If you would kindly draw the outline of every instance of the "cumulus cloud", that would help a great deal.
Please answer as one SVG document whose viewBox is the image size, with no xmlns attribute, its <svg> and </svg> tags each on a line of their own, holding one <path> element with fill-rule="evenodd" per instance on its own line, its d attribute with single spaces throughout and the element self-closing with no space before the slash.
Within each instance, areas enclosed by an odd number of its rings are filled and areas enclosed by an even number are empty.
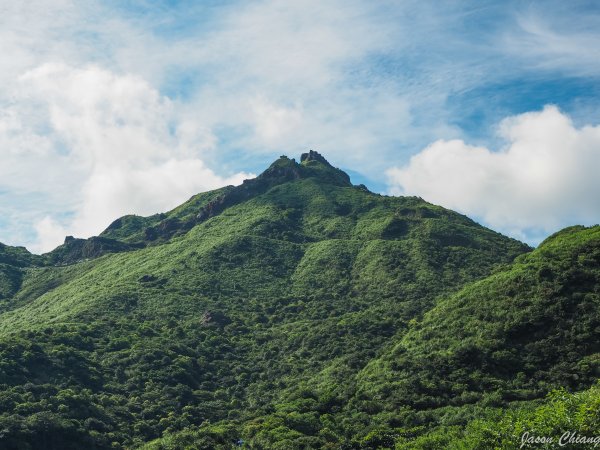
<svg viewBox="0 0 600 450">
<path fill-rule="evenodd" d="M 297 153 L 313 146 L 342 154 L 353 147 L 358 155 L 360 143 L 373 142 L 380 129 L 391 128 L 389 117 L 382 118 L 375 107 L 372 121 L 358 121 L 358 116 L 376 96 L 344 87 L 348 66 L 385 45 L 389 28 L 369 17 L 375 11 L 360 2 L 322 4 L 316 1 L 284 3 L 268 0 L 251 5 L 240 4 L 216 8 L 210 24 L 193 25 L 183 34 L 162 34 L 168 17 L 128 15 L 95 2 L 84 5 L 65 0 L 46 10 L 37 0 L 32 6 L 2 7 L 0 35 L 12 60 L 0 74 L 0 149 L 3 165 L 0 169 L 0 191 L 10 192 L 11 197 L 0 212 L 11 220 L 3 224 L 1 240 L 39 251 L 50 250 L 66 233 L 83 237 L 100 232 L 113 218 L 126 213 L 149 214 L 172 207 L 198 191 L 240 181 L 246 174 L 229 175 L 239 149 L 244 149 L 243 160 L 255 155 Z M 405 102 L 385 88 L 372 87 L 370 91 L 387 100 L 385 108 L 401 108 L 405 118 Z M 176 21 L 199 22 L 207 12 L 197 4 Z M 204 164 L 209 158 L 213 166 L 221 165 L 218 175 Z M 178 92 L 186 87 L 190 90 L 181 98 Z"/>
<path fill-rule="evenodd" d="M 559 73 L 590 77 L 598 75 L 597 51 L 590 50 L 598 40 L 598 15 L 583 15 L 559 2 L 544 6 L 431 4 L 427 2 L 365 2 L 360 0 L 223 2 L 219 6 L 200 2 L 146 8 L 143 4 L 33 0 L 26 2 L 6 2 L 0 8 L 0 39 L 5 57 L 0 62 L 0 241 L 48 250 L 61 234 L 89 235 L 98 231 L 114 216 L 129 212 L 151 213 L 168 208 L 191 193 L 241 179 L 227 176 L 245 167 L 259 168 L 281 153 L 296 155 L 309 148 L 318 149 L 339 166 L 358 169 L 371 189 L 383 189 L 382 170 L 405 163 L 412 152 L 441 137 L 448 139 L 476 136 L 484 140 L 488 125 L 514 110 L 523 111 L 557 100 L 579 124 L 579 117 L 595 117 L 597 98 L 586 88 L 587 104 L 576 91 L 570 105 L 549 95 L 533 104 L 527 90 L 510 91 L 521 99 L 507 110 L 497 98 L 511 97 L 502 86 L 522 80 L 556 80 Z M 490 105 L 478 103 L 470 93 L 490 101 Z M 457 120 L 458 116 L 485 120 Z"/>
<path fill-rule="evenodd" d="M 499 134 L 508 144 L 497 152 L 487 148 L 468 145 L 463 140 L 437 141 L 412 157 L 407 165 L 390 169 L 387 173 L 393 194 L 419 195 L 427 200 L 481 219 L 490 226 L 522 239 L 537 242 L 547 234 L 567 225 L 597 223 L 600 215 L 600 178 L 596 175 L 600 163 L 600 125 L 576 128 L 569 117 L 553 106 L 548 106 L 539 112 L 531 112 L 507 118 L 499 125 Z"/>
<path fill-rule="evenodd" d="M 202 154 L 214 148 L 216 138 L 200 124 L 178 113 L 171 100 L 161 95 L 141 78 L 131 75 L 119 75 L 95 66 L 75 68 L 62 64 L 46 64 L 22 75 L 15 105 L 6 109 L 0 121 L 0 141 L 14 165 L 1 169 L 4 185 L 10 184 L 12 189 L 37 191 L 63 202 L 63 210 L 72 210 L 70 217 L 61 219 L 46 215 L 36 224 L 37 240 L 32 247 L 38 251 L 50 250 L 69 234 L 85 237 L 98 233 L 118 216 L 130 213 L 146 215 L 169 209 L 184 201 L 195 193 L 228 184 L 237 184 L 250 175 L 241 173 L 225 178 L 217 175 L 203 163 Z M 50 191 L 55 185 L 61 192 Z"/>
</svg>

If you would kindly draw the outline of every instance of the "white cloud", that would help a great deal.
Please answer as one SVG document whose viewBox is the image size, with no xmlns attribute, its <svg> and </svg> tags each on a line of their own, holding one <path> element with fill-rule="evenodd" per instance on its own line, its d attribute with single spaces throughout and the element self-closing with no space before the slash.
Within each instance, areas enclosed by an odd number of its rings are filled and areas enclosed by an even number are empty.
<svg viewBox="0 0 600 450">
<path fill-rule="evenodd" d="M 45 216 L 34 225 L 37 236 L 37 241 L 34 249 L 40 251 L 40 252 L 50 250 L 54 248 L 63 241 L 66 235 L 68 235 L 68 230 L 51 217 L 49 216 Z"/>
<path fill-rule="evenodd" d="M 498 152 L 482 147 L 470 146 L 461 140 L 437 141 L 412 157 L 406 166 L 393 168 L 387 171 L 393 194 L 419 195 L 427 200 L 484 220 L 486 224 L 517 237 L 534 242 L 561 227 L 578 223 L 593 224 L 600 220 L 600 179 L 596 173 L 600 164 L 600 125 L 575 128 L 569 118 L 553 106 L 547 106 L 540 112 L 532 112 L 504 119 L 499 128 L 500 136 L 507 141 L 507 146 Z"/>
<path fill-rule="evenodd" d="M 11 224 L 2 228 L 2 241 L 27 245 L 37 251 L 50 249 L 63 233 L 85 237 L 98 232 L 111 220 L 124 213 L 148 214 L 167 209 L 196 192 L 241 180 L 242 174 L 230 178 L 207 168 L 204 160 L 220 160 L 229 165 L 241 148 L 247 160 L 250 154 L 298 153 L 312 146 L 342 155 L 353 149 L 357 158 L 360 143 L 373 142 L 385 111 L 397 103 L 406 118 L 405 102 L 385 88 L 374 87 L 369 91 L 386 100 L 384 108 L 376 107 L 374 96 L 343 87 L 348 66 L 387 44 L 388 27 L 369 19 L 372 9 L 359 2 L 320 3 L 267 1 L 217 8 L 210 25 L 193 27 L 179 36 L 165 36 L 156 30 L 164 24 L 163 17 L 123 15 L 93 2 L 85 5 L 65 0 L 46 10 L 40 2 L 23 7 L 6 5 L 2 9 L 0 35 L 12 60 L 0 75 L 0 149 L 2 160 L 0 187 L 25 201 L 1 206 Z M 178 102 L 160 92 L 171 75 L 188 77 L 187 72 L 198 76 L 189 78 L 191 95 Z M 195 6 L 183 20 L 199 20 L 203 14 Z M 373 109 L 373 120 L 357 120 L 365 109 Z M 15 230 L 32 229 L 35 223 L 35 240 Z"/>
<path fill-rule="evenodd" d="M 213 30 L 181 43 L 178 49 L 203 75 L 189 106 L 207 123 L 221 129 L 236 130 L 233 145 L 255 155 L 288 153 L 295 154 L 310 148 L 320 149 L 333 159 L 346 159 L 346 164 L 367 159 L 370 151 L 364 144 L 378 147 L 381 152 L 391 152 L 391 145 L 381 145 L 382 138 L 399 129 L 406 130 L 410 124 L 409 104 L 394 83 L 379 83 L 372 74 L 361 72 L 365 58 L 389 49 L 392 42 L 395 49 L 403 48 L 404 42 L 394 37 L 394 22 L 382 12 L 363 2 L 353 1 L 334 1 L 325 4 L 319 1 L 289 2 L 270 0 L 240 5 L 223 11 Z"/>
<path fill-rule="evenodd" d="M 554 70 L 578 76 L 597 76 L 600 72 L 600 36 L 598 32 L 599 14 L 589 10 L 586 14 L 574 15 L 570 4 L 563 3 L 558 9 L 550 13 L 542 10 L 531 10 L 517 16 L 518 29 L 503 37 L 504 50 L 520 59 L 526 67 L 530 67 Z"/>
<path fill-rule="evenodd" d="M 203 164 L 202 154 L 215 147 L 215 136 L 189 117 L 182 117 L 169 99 L 161 95 L 141 78 L 131 75 L 118 75 L 95 66 L 74 68 L 61 64 L 46 64 L 21 76 L 15 103 L 7 109 L 0 123 L 0 141 L 12 165 L 0 169 L 3 183 L 14 189 L 42 193 L 63 207 L 59 211 L 72 211 L 70 219 L 59 219 L 46 214 L 35 226 L 39 238 L 32 246 L 33 250 L 48 251 L 61 242 L 65 234 L 86 237 L 98 233 L 118 216 L 130 213 L 147 215 L 174 207 L 196 193 L 231 183 L 239 183 L 247 174 L 239 174 L 226 178 L 217 175 Z"/>
<path fill-rule="evenodd" d="M 326 2 L 311 0 L 301 2 L 270 0 L 248 4 L 232 9 L 222 20 L 220 30 L 201 41 L 204 45 L 200 47 L 201 61 L 215 62 L 220 65 L 224 63 L 235 76 L 236 81 L 242 78 L 266 82 L 274 86 L 290 86 L 315 88 L 325 86 L 342 75 L 341 67 L 387 44 L 389 28 L 381 22 L 379 27 L 370 17 L 374 10 L 363 3 L 355 1 L 338 1 Z"/>
<path fill-rule="evenodd" d="M 32 244 L 33 225 L 47 216 L 69 233 L 83 235 L 100 228 L 108 213 L 153 212 L 172 205 L 153 186 L 160 181 L 175 202 L 188 189 L 201 190 L 227 181 L 227 175 L 244 167 L 258 168 L 282 152 L 294 156 L 311 147 L 321 151 L 337 165 L 357 169 L 381 187 L 380 175 L 385 168 L 405 162 L 413 150 L 442 137 L 448 139 L 484 135 L 488 122 L 507 113 L 494 102 L 494 88 L 534 74 L 536 80 L 554 79 L 556 72 L 597 77 L 598 15 L 574 13 L 569 6 L 488 5 L 480 6 L 409 1 L 365 2 L 361 0 L 224 2 L 218 5 L 192 4 L 145 7 L 137 4 L 33 0 L 26 2 L 5 2 L 0 5 L 0 35 L 4 58 L 0 58 L 0 192 L 3 202 L 0 206 L 0 242 Z M 184 166 L 201 173 L 202 183 L 178 185 L 171 174 L 171 168 Z M 489 106 L 470 109 L 474 99 L 461 95 L 491 86 Z M 457 112 L 466 117 L 487 116 L 478 133 L 468 121 L 456 121 Z M 140 189 L 152 195 L 114 193 L 106 184 L 130 190 Z M 595 97 L 591 96 L 586 111 L 596 114 Z M 147 180 L 151 172 L 156 183 Z"/>
<path fill-rule="evenodd" d="M 260 97 L 254 100 L 251 107 L 254 115 L 254 124 L 257 136 L 262 141 L 270 146 L 284 145 L 291 133 L 301 125 L 303 113 L 301 107 L 286 107 L 274 104 Z"/>
</svg>

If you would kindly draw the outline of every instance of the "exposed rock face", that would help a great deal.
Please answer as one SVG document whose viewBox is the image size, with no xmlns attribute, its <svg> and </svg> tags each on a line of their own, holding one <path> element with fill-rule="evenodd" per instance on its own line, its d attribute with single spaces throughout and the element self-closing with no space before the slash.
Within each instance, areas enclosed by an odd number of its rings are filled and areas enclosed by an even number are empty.
<svg viewBox="0 0 600 450">
<path fill-rule="evenodd" d="M 244 180 L 243 185 L 251 184 L 257 180 L 275 180 L 277 184 L 302 178 L 302 168 L 298 165 L 294 159 L 290 159 L 286 156 L 283 155 L 277 160 L 255 179 L 249 180 Z"/>
<path fill-rule="evenodd" d="M 200 320 L 200 324 L 204 326 L 212 326 L 222 328 L 230 323 L 231 323 L 231 319 L 220 311 L 205 311 Z"/>
<path fill-rule="evenodd" d="M 328 166 L 332 167 L 330 163 L 319 153 L 311 149 L 308 153 L 303 153 L 301 156 L 301 162 L 318 161 Z"/>
<path fill-rule="evenodd" d="M 206 205 L 197 216 L 198 221 L 201 222 L 220 213 L 225 209 L 233 205 L 265 192 L 275 186 L 283 183 L 299 179 L 313 177 L 326 178 L 334 184 L 351 186 L 349 176 L 341 170 L 334 168 L 322 155 L 310 149 L 310 153 L 303 153 L 301 157 L 302 165 L 283 155 L 255 179 L 245 180 L 241 185 L 234 188 L 229 192 Z M 319 167 L 305 164 L 314 161 L 318 162 L 323 165 Z"/>
<path fill-rule="evenodd" d="M 79 239 L 72 236 L 67 236 L 63 245 L 58 247 L 47 255 L 50 262 L 54 264 L 71 264 L 86 259 L 95 258 L 107 253 L 114 253 L 132 250 L 140 247 L 140 245 L 135 245 L 124 243 L 120 241 L 112 239 L 100 237 L 94 237 L 87 239 Z"/>
<path fill-rule="evenodd" d="M 243 184 L 236 187 L 226 194 L 214 200 L 208 204 L 201 210 L 197 216 L 198 221 L 203 221 L 218 214 L 228 207 L 246 200 L 254 196 L 264 193 L 275 185 L 301 178 L 301 172 L 298 166 L 295 162 L 291 161 L 292 165 L 284 164 L 277 164 L 281 159 L 272 165 L 255 179 L 244 180 Z"/>
<path fill-rule="evenodd" d="M 270 165 L 265 171 L 255 178 L 246 180 L 239 186 L 232 186 L 221 195 L 203 206 L 196 215 L 184 219 L 163 217 L 156 215 L 157 222 L 143 226 L 144 218 L 136 216 L 125 216 L 114 221 L 106 230 L 111 231 L 139 227 L 141 237 L 140 241 L 134 244 L 123 242 L 118 234 L 116 238 L 99 236 L 88 239 L 78 239 L 68 235 L 63 244 L 48 254 L 49 261 L 54 264 L 69 264 L 85 259 L 98 257 L 106 253 L 128 251 L 165 241 L 187 232 L 196 225 L 213 217 L 230 207 L 266 192 L 275 186 L 288 182 L 301 179 L 316 178 L 338 186 L 352 186 L 349 176 L 341 170 L 334 167 L 318 152 L 311 150 L 301 155 L 301 163 L 286 156 L 282 156 Z"/>
</svg>

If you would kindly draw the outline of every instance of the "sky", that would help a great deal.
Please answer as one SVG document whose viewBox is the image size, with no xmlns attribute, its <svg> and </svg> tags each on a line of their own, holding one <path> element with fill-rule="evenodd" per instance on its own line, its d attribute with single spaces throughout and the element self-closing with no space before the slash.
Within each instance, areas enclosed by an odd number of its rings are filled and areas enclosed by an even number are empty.
<svg viewBox="0 0 600 450">
<path fill-rule="evenodd" d="M 535 245 L 555 231 L 573 224 L 593 225 L 600 221 L 600 41 L 600 3 L 593 1 L 414 1 L 296 0 L 232 1 L 62 0 L 0 1 L 0 243 L 25 246 L 34 253 L 47 252 L 63 242 L 65 236 L 87 237 L 98 234 L 115 219 L 126 214 L 148 215 L 169 210 L 197 193 L 252 178 L 282 154 L 297 158 L 312 148 L 375 192 L 391 195 L 414 195 L 465 214 L 495 230 Z"/>
</svg>

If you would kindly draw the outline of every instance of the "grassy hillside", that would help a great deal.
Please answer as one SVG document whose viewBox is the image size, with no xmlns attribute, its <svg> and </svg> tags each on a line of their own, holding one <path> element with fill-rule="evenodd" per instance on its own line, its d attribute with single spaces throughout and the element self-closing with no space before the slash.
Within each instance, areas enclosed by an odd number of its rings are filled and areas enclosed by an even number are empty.
<svg viewBox="0 0 600 450">
<path fill-rule="evenodd" d="M 455 449 L 521 448 L 523 433 L 540 436 L 552 436 L 556 442 L 542 448 L 557 448 L 557 441 L 565 431 L 576 432 L 584 436 L 595 436 L 600 422 L 600 399 L 597 386 L 577 394 L 568 393 L 594 385 L 600 373 L 598 308 L 600 291 L 600 228 L 571 227 L 549 238 L 534 252 L 519 257 L 514 264 L 439 301 L 421 320 L 411 320 L 406 331 L 389 338 L 382 352 L 356 373 L 334 363 L 284 393 L 274 405 L 275 410 L 251 420 L 227 421 L 169 434 L 143 447 L 149 449 L 174 449 L 192 445 L 198 448 L 231 448 L 231 444 L 241 435 L 248 448 Z M 594 448 L 595 441 L 585 445 L 573 444 L 561 448 Z M 527 443 L 522 448 L 541 448 Z"/>
<path fill-rule="evenodd" d="M 351 185 L 347 175 L 329 165 L 319 154 L 310 154 L 300 164 L 283 156 L 253 181 L 196 196 L 172 212 L 145 218 L 129 216 L 116 220 L 98 239 L 70 240 L 38 262 L 11 266 L 21 273 L 17 287 L 8 287 L 0 314 L 0 440 L 1 448 L 135 448 L 156 439 L 149 448 L 182 448 L 184 441 L 194 448 L 230 448 L 242 438 L 245 448 L 377 448 L 399 429 L 416 438 L 433 429 L 443 409 L 450 407 L 448 427 L 467 423 L 477 408 L 503 406 L 512 401 L 542 397 L 550 387 L 563 384 L 572 388 L 589 387 L 595 375 L 597 282 L 597 229 L 564 231 L 530 254 L 527 246 L 487 229 L 461 215 L 413 197 L 385 197 Z M 438 373 L 437 363 L 447 364 L 450 386 Z M 472 361 L 469 351 L 483 353 L 484 369 Z M 574 310 L 587 316 L 579 330 L 573 323 Z M 552 329 L 543 323 L 554 314 L 564 314 Z M 502 312 L 505 304 L 516 312 L 508 325 Z M 548 349 L 564 345 L 565 355 L 551 356 Z M 527 323 L 526 308 L 538 313 Z M 508 362 L 512 363 L 500 372 L 493 366 Z"/>
<path fill-rule="evenodd" d="M 359 374 L 356 409 L 369 409 L 375 422 L 378 417 L 390 423 L 397 411 L 410 406 L 412 417 L 402 423 L 416 426 L 430 423 L 463 424 L 467 410 L 474 418 L 481 414 L 480 407 L 506 407 L 512 403 L 537 399 L 560 387 L 575 391 L 590 386 L 600 375 L 600 226 L 587 229 L 580 227 L 568 228 L 550 237 L 531 253 L 520 257 L 509 269 L 501 271 L 481 281 L 469 285 L 454 295 L 441 301 L 419 321 L 412 321 L 408 331 L 393 349 L 370 363 Z M 372 399 L 381 399 L 374 411 Z"/>
</svg>

